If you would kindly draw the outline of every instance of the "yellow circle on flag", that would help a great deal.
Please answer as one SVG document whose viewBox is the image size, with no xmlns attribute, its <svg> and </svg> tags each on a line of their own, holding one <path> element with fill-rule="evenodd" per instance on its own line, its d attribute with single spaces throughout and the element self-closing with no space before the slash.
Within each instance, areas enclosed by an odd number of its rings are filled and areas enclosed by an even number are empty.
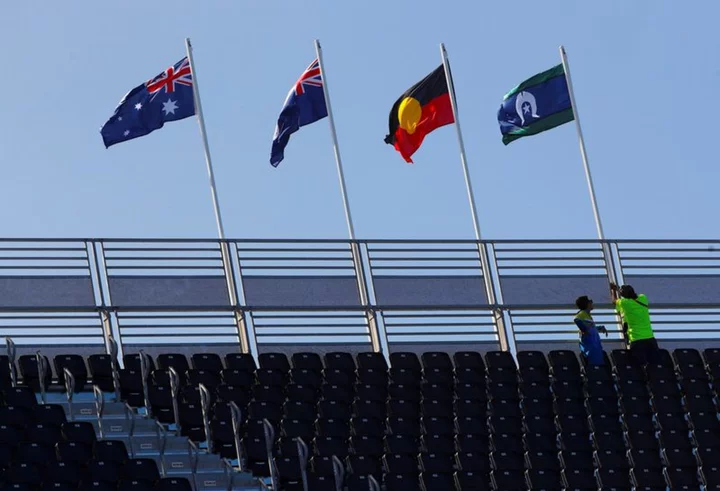
<svg viewBox="0 0 720 491">
<path fill-rule="evenodd" d="M 399 126 L 405 130 L 409 134 L 413 134 L 416 130 L 417 126 L 420 121 L 422 114 L 422 108 L 418 100 L 411 97 L 406 97 L 401 103 L 398 109 L 398 114 Z"/>
</svg>

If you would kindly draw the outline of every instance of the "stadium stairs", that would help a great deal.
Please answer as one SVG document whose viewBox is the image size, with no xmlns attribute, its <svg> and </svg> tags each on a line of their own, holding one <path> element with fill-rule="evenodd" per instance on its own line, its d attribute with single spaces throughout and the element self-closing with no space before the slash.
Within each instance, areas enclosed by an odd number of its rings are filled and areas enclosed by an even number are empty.
<svg viewBox="0 0 720 491">
<path fill-rule="evenodd" d="M 612 350 L 603 366 L 588 366 L 571 351 L 520 351 L 515 359 L 507 351 L 395 353 L 387 360 L 381 353 L 295 353 L 289 358 L 283 353 L 261 353 L 256 360 L 247 354 L 194 353 L 190 358 L 178 353 L 124 355 L 121 370 L 116 355 L 55 355 L 55 378 L 43 353 L 17 357 L 11 341 L 7 356 L 0 360 L 0 481 L 4 489 L 24 491 L 56 490 L 132 491 L 247 490 L 305 491 L 628 490 L 720 490 L 720 424 L 718 406 L 720 391 L 720 349 L 662 351 L 662 363 L 645 367 L 635 365 L 626 350 Z"/>
</svg>

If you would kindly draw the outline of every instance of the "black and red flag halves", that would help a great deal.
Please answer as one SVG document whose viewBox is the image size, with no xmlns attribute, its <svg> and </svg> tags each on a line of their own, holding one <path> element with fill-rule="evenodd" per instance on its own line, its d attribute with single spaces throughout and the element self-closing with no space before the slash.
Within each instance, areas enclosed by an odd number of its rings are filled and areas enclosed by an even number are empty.
<svg viewBox="0 0 720 491">
<path fill-rule="evenodd" d="M 397 150 L 408 163 L 412 163 L 411 156 L 421 145 L 425 136 L 434 130 L 442 126 L 453 123 L 454 119 L 444 67 L 440 66 L 419 82 L 406 91 L 394 104 L 389 115 L 389 133 L 385 138 L 385 142 L 394 146 Z"/>
</svg>

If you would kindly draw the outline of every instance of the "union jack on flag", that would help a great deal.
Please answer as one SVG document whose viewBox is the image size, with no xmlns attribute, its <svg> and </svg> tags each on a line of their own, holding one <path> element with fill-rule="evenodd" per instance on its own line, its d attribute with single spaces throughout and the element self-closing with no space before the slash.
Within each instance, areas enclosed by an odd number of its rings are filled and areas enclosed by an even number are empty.
<svg viewBox="0 0 720 491">
<path fill-rule="evenodd" d="M 168 68 L 153 78 L 131 90 L 122 100 L 113 114 L 101 129 L 101 133 L 105 147 L 146 135 L 163 126 L 165 122 L 180 120 L 195 115 L 192 74 L 188 58 L 184 57 L 179 62 Z"/>
<path fill-rule="evenodd" d="M 301 127 L 315 122 L 327 116 L 327 108 L 324 93 L 321 66 L 316 58 L 300 76 L 290 90 L 284 104 L 277 122 L 272 144 L 270 163 L 276 167 L 284 158 L 284 150 L 289 141 L 290 135 L 295 132 Z"/>
</svg>

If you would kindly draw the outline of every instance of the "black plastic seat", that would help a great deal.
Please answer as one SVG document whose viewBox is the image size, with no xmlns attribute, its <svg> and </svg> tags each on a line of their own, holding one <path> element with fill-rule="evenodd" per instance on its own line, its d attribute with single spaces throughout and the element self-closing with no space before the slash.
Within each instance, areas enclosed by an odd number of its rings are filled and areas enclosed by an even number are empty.
<svg viewBox="0 0 720 491">
<path fill-rule="evenodd" d="M 29 387 L 35 392 L 40 392 L 40 386 L 38 364 L 36 355 L 21 355 L 18 359 L 18 366 L 23 385 Z M 44 376 L 44 384 L 46 388 L 49 388 L 52 382 L 52 369 L 47 356 L 41 355 L 45 369 Z"/>
<path fill-rule="evenodd" d="M 526 471 L 526 479 L 530 489 L 559 489 L 563 488 L 563 484 L 560 470 L 540 469 L 531 468 Z"/>
<path fill-rule="evenodd" d="M 381 401 L 356 399 L 352 406 L 355 417 L 384 419 L 386 414 L 386 405 Z"/>
<path fill-rule="evenodd" d="M 201 384 L 211 391 L 215 391 L 221 383 L 220 371 L 204 369 L 191 369 L 186 372 L 185 377 L 188 386 L 195 388 Z"/>
<path fill-rule="evenodd" d="M 387 418 L 387 428 L 389 434 L 397 434 L 406 435 L 418 438 L 420 436 L 421 432 L 420 422 L 415 419 L 391 416 Z"/>
<path fill-rule="evenodd" d="M 188 479 L 181 477 L 163 477 L 156 482 L 154 487 L 154 491 L 192 491 L 192 487 Z"/>
<path fill-rule="evenodd" d="M 107 354 L 93 354 L 88 357 L 87 361 L 89 372 L 93 385 L 97 385 L 103 392 L 112 392 L 115 390 L 113 378 L 113 374 L 112 357 Z"/>
<path fill-rule="evenodd" d="M 178 374 L 181 384 L 185 384 L 185 373 L 191 368 L 185 355 L 181 353 L 164 353 L 157 356 L 157 364 L 159 369 L 166 370 L 173 368 Z"/>
<path fill-rule="evenodd" d="M 43 404 L 35 406 L 30 409 L 30 413 L 36 423 L 48 424 L 53 425 L 60 426 L 66 422 L 67 418 L 64 410 L 62 406 L 58 404 Z"/>
<path fill-rule="evenodd" d="M 120 440 L 99 440 L 94 447 L 94 459 L 109 462 L 115 462 L 122 465 L 128 460 L 128 456 L 127 449 L 124 442 Z"/>
<path fill-rule="evenodd" d="M 353 373 L 356 369 L 355 361 L 350 353 L 344 352 L 329 352 L 324 355 L 326 369 L 337 369 L 347 373 Z"/>
<path fill-rule="evenodd" d="M 140 372 L 141 368 L 140 353 L 133 353 L 131 354 L 125 354 L 123 357 L 123 366 L 125 369 L 136 370 Z M 148 361 L 148 370 L 152 371 L 156 369 L 156 365 L 154 359 L 150 356 L 145 357 Z"/>
<path fill-rule="evenodd" d="M 387 362 L 385 358 L 381 353 L 373 352 L 361 352 L 356 355 L 357 367 L 360 368 L 373 368 L 381 370 L 387 370 L 388 368 Z"/>
<path fill-rule="evenodd" d="M 191 356 L 191 364 L 193 369 L 198 370 L 202 370 L 218 374 L 224 369 L 221 357 L 215 353 L 196 353 Z"/>
<path fill-rule="evenodd" d="M 417 438 L 407 435 L 386 435 L 383 441 L 385 452 L 391 454 L 415 455 L 419 453 L 419 443 Z"/>
<path fill-rule="evenodd" d="M 31 409 L 37 405 L 37 399 L 32 389 L 26 386 L 18 386 L 7 389 L 4 393 L 3 392 L 6 405 L 21 409 Z"/>
<path fill-rule="evenodd" d="M 84 421 L 71 421 L 62 424 L 61 429 L 63 438 L 67 441 L 77 442 L 91 446 L 94 445 L 97 439 L 94 427 L 90 422 Z"/>
<path fill-rule="evenodd" d="M 54 445 L 48 442 L 23 441 L 18 443 L 15 449 L 15 461 L 25 462 L 40 466 L 44 466 L 50 462 L 56 461 L 56 454 Z"/>
<path fill-rule="evenodd" d="M 290 381 L 295 384 L 311 387 L 315 390 L 319 389 L 323 382 L 322 372 L 308 369 L 306 368 L 293 368 L 290 372 Z M 350 385 L 348 384 L 340 384 L 343 385 Z"/>
<path fill-rule="evenodd" d="M 356 435 L 349 438 L 348 442 L 353 454 L 371 457 L 378 458 L 383 454 L 383 444 L 382 435 Z"/>
<path fill-rule="evenodd" d="M 453 455 L 456 451 L 454 436 L 450 434 L 441 435 L 443 434 L 425 434 L 420 437 L 421 446 L 424 452 L 429 452 L 446 455 Z"/>
<path fill-rule="evenodd" d="M 340 437 L 320 436 L 316 436 L 313 442 L 313 451 L 315 455 L 330 456 L 335 455 L 342 459 L 349 454 L 349 447 L 347 442 L 347 438 Z"/>
<path fill-rule="evenodd" d="M 268 353 L 263 353 L 258 356 L 259 368 L 266 369 L 277 370 L 283 372 L 289 372 L 291 367 L 287 357 L 284 353 L 270 352 Z"/>
<path fill-rule="evenodd" d="M 65 380 L 64 371 L 66 369 L 72 374 L 75 380 L 75 392 L 78 393 L 84 391 L 88 378 L 88 371 L 82 356 L 74 354 L 62 354 L 54 356 L 54 360 L 55 370 L 58 375 L 58 378 L 61 382 Z"/>
<path fill-rule="evenodd" d="M 49 462 L 43 470 L 43 484 L 45 489 L 52 489 L 57 490 L 68 489 L 76 489 L 82 477 L 82 467 L 76 463 L 65 461 Z"/>
<path fill-rule="evenodd" d="M 140 407 L 145 405 L 143 390 L 142 377 L 140 369 L 134 369 L 126 368 L 119 371 L 119 377 L 121 397 L 123 401 L 127 402 L 131 406 L 136 407 Z"/>
<path fill-rule="evenodd" d="M 254 370 L 252 372 L 243 370 L 236 368 L 228 368 L 220 371 L 221 384 L 245 388 L 249 390 L 255 381 Z"/>
<path fill-rule="evenodd" d="M 460 452 L 471 452 L 476 453 L 489 454 L 490 450 L 490 444 L 488 435 L 478 434 L 455 434 L 455 447 Z"/>
<path fill-rule="evenodd" d="M 232 369 L 250 373 L 254 373 L 257 367 L 255 360 L 251 354 L 247 353 L 229 353 L 225 355 L 225 365 L 227 369 Z"/>
<path fill-rule="evenodd" d="M 84 442 L 66 441 L 61 441 L 56 444 L 56 456 L 59 461 L 76 463 L 80 465 L 85 465 L 93 456 L 93 445 Z"/>
<path fill-rule="evenodd" d="M 436 369 L 445 372 L 452 372 L 453 368 L 453 365 L 449 355 L 446 352 L 433 351 L 429 352 L 424 352 L 421 356 L 421 360 L 425 371 Z"/>
<path fill-rule="evenodd" d="M 292 362 L 292 367 L 296 369 L 302 369 L 312 371 L 317 373 L 321 373 L 324 367 L 323 366 L 322 360 L 319 354 L 311 352 L 300 352 L 292 354 L 291 358 Z"/>
<path fill-rule="evenodd" d="M 44 445 L 53 446 L 62 439 L 60 427 L 55 425 L 35 423 L 27 426 L 25 433 L 26 441 L 39 443 Z"/>
</svg>

